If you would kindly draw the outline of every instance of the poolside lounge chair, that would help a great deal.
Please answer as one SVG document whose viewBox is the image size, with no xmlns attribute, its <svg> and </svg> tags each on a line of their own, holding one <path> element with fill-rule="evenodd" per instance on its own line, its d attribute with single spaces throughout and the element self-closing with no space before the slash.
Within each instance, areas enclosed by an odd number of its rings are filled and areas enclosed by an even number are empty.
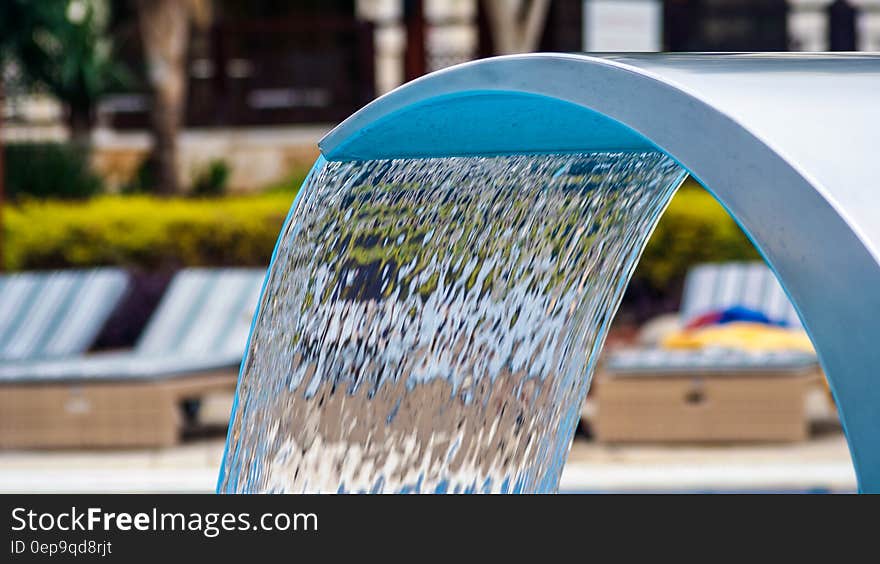
<svg viewBox="0 0 880 564">
<path fill-rule="evenodd" d="M 700 265 L 690 270 L 686 278 L 679 316 L 682 326 L 707 313 L 739 305 L 765 314 L 771 319 L 781 321 L 793 328 L 803 327 L 797 313 L 772 271 L 762 263 L 734 263 Z M 704 371 L 717 368 L 726 372 L 733 370 L 758 370 L 769 367 L 783 368 L 789 365 L 800 366 L 817 362 L 815 354 L 788 351 L 752 353 L 741 351 L 668 350 L 655 348 L 639 348 L 613 351 L 604 364 L 607 370 L 631 373 L 649 373 L 690 369 Z"/>
<path fill-rule="evenodd" d="M 638 348 L 612 351 L 604 362 L 597 391 L 599 410 L 596 428 L 598 439 L 609 441 L 676 441 L 795 440 L 806 438 L 807 426 L 804 398 L 809 386 L 821 374 L 816 354 L 799 351 L 746 351 L 715 349 L 671 350 L 657 348 Z M 691 270 L 686 280 L 680 313 L 682 326 L 704 314 L 739 305 L 761 312 L 794 328 L 801 327 L 800 319 L 771 270 L 762 263 L 703 264 Z"/>
<path fill-rule="evenodd" d="M 0 275 L 0 365 L 15 361 L 66 357 L 83 353 L 92 345 L 98 334 L 129 288 L 129 277 L 124 270 L 103 267 L 102 269 L 20 273 Z"/>
<path fill-rule="evenodd" d="M 183 405 L 213 391 L 234 389 L 238 368 L 244 352 L 249 329 L 265 273 L 264 269 L 186 269 L 176 275 L 133 350 L 44 361 L 7 363 L 0 366 L 0 447 L 161 446 L 175 443 L 179 438 L 184 420 Z"/>
</svg>

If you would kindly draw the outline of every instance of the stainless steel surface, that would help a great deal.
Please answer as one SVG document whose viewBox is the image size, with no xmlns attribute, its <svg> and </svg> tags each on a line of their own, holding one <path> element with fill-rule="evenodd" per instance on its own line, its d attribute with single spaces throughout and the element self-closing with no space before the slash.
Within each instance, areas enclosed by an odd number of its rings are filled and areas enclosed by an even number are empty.
<svg viewBox="0 0 880 564">
<path fill-rule="evenodd" d="M 880 492 L 880 307 L 880 89 L 880 56 L 873 54 L 756 54 L 612 55 L 602 56 L 535 54 L 488 59 L 451 68 L 409 83 L 372 103 L 341 124 L 321 142 L 322 153 L 330 160 L 388 157 L 404 151 L 407 156 L 439 156 L 461 139 L 468 153 L 548 152 L 624 144 L 635 149 L 653 145 L 670 154 L 716 195 L 748 233 L 777 274 L 795 304 L 815 344 L 838 401 L 862 491 Z M 509 129 L 516 112 L 491 111 L 492 102 L 530 95 L 526 124 Z M 569 105 L 591 112 L 581 120 L 553 119 L 567 114 Z M 551 127 L 542 128 L 542 104 Z"/>
</svg>

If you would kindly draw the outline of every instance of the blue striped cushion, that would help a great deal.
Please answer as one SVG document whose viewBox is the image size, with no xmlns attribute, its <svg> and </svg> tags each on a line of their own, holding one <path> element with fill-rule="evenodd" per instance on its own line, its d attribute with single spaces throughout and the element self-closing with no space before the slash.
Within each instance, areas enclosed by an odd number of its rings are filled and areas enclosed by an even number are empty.
<svg viewBox="0 0 880 564">
<path fill-rule="evenodd" d="M 265 274 L 265 269 L 186 269 L 177 274 L 165 294 L 138 343 L 135 350 L 136 354 L 145 356 L 172 355 L 195 357 L 210 355 L 241 357 L 245 350 L 247 338 Z"/>
<path fill-rule="evenodd" d="M 264 269 L 185 269 L 176 275 L 151 319 L 135 350 L 61 359 L 0 363 L 0 381 L 33 381 L 158 379 L 239 366 L 244 353 L 250 327 L 265 275 Z"/>
<path fill-rule="evenodd" d="M 682 322 L 686 324 L 698 316 L 738 305 L 762 312 L 771 319 L 785 321 L 790 327 L 801 327 L 801 322 L 795 309 L 773 273 L 764 263 L 756 262 L 750 263 L 732 262 L 719 264 L 706 264 L 695 267 L 689 271 L 685 284 L 680 311 Z"/>
<path fill-rule="evenodd" d="M 605 366 L 607 371 L 621 375 L 642 375 L 696 372 L 704 373 L 721 372 L 780 372 L 797 371 L 817 364 L 816 355 L 799 351 L 762 351 L 758 352 L 723 349 L 671 350 L 659 349 L 630 349 L 618 350 L 609 356 Z"/>
<path fill-rule="evenodd" d="M 85 271 L 62 271 L 43 273 L 23 273 L 0 276 L 0 361 L 42 358 L 61 357 L 83 353 L 91 344 L 127 290 L 129 282 L 128 274 L 118 269 L 96 269 Z"/>
<path fill-rule="evenodd" d="M 159 355 L 153 356 L 139 355 L 126 351 L 52 360 L 11 362 L 0 364 L 0 382 L 47 381 L 83 380 L 96 381 L 112 380 L 157 379 L 169 378 L 199 372 L 235 368 L 240 364 L 242 355 L 220 355 L 216 354 L 197 356 L 175 354 L 167 356 Z"/>
</svg>

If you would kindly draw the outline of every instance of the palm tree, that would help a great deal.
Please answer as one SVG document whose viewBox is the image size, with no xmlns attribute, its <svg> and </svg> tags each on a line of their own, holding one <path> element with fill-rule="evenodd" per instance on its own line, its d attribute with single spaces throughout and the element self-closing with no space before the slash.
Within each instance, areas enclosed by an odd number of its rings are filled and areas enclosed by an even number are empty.
<svg viewBox="0 0 880 564">
<path fill-rule="evenodd" d="M 545 24 L 547 15 L 550 5 L 550 0 L 482 0 L 487 13 L 494 45 L 494 51 L 498 54 L 509 54 L 535 51 L 538 47 Z"/>
<path fill-rule="evenodd" d="M 186 62 L 191 22 L 204 25 L 210 20 L 210 2 L 206 0 L 135 0 L 148 80 L 152 90 L 151 123 L 154 145 L 150 163 L 158 192 L 165 194 L 173 194 L 179 191 L 178 166 L 178 133 L 183 121 L 185 109 L 187 78 Z"/>
<path fill-rule="evenodd" d="M 127 74 L 123 66 L 116 61 L 112 42 L 108 34 L 109 6 L 107 0 L 49 0 L 38 2 L 23 0 L 3 0 L 0 4 L 0 36 L 7 59 L 13 61 L 18 68 L 24 82 L 45 90 L 67 105 L 67 119 L 73 141 L 84 146 L 89 144 L 90 133 L 94 122 L 96 105 L 101 96 L 124 87 L 127 81 Z"/>
</svg>

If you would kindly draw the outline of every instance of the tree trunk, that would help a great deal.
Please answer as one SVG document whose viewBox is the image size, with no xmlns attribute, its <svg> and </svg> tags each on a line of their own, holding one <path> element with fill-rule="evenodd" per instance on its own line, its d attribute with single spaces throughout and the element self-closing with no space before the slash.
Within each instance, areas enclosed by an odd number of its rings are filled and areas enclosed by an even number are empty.
<svg viewBox="0 0 880 564">
<path fill-rule="evenodd" d="M 147 68 L 148 77 L 153 91 L 151 113 L 151 121 L 154 145 L 151 159 L 157 192 L 164 194 L 173 194 L 179 192 L 178 167 L 178 132 L 182 122 L 185 107 L 186 85 L 186 59 L 189 36 L 189 0 L 136 0 L 140 31 Z"/>
<path fill-rule="evenodd" d="M 425 24 L 423 0 L 404 0 L 404 18 L 406 33 L 406 42 L 404 62 L 404 77 L 407 82 L 425 74 L 427 61 L 425 39 Z"/>
<path fill-rule="evenodd" d="M 94 124 L 94 111 L 89 107 L 82 107 L 72 106 L 69 108 L 68 121 L 71 141 L 77 146 L 86 148 L 90 147 L 91 141 L 91 134 Z"/>
<path fill-rule="evenodd" d="M 536 51 L 540 41 L 550 4 L 549 0 L 482 0 L 490 28 L 496 54 L 510 54 Z"/>
</svg>

